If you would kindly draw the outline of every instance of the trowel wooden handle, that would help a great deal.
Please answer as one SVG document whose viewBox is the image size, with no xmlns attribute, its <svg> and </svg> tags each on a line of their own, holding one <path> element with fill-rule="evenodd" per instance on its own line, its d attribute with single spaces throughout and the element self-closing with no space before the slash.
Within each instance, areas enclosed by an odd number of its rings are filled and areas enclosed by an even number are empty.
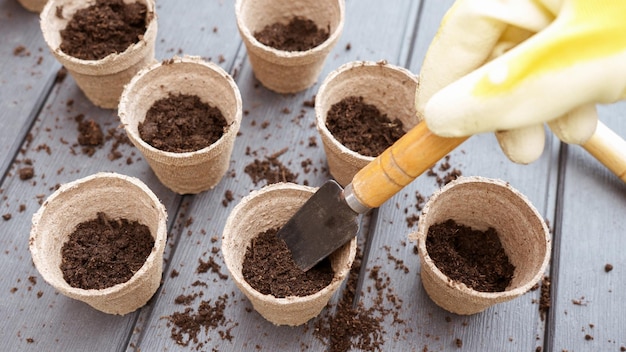
<svg viewBox="0 0 626 352">
<path fill-rule="evenodd" d="M 435 135 L 427 128 L 426 123 L 422 121 L 356 174 L 351 182 L 353 193 L 362 204 L 370 208 L 375 208 L 381 205 L 450 152 L 468 138 L 446 138 Z"/>
<path fill-rule="evenodd" d="M 585 149 L 623 181 L 626 182 L 626 141 L 602 123 L 598 122 L 595 132 L 589 140 L 582 145 L 584 149 Z"/>
</svg>

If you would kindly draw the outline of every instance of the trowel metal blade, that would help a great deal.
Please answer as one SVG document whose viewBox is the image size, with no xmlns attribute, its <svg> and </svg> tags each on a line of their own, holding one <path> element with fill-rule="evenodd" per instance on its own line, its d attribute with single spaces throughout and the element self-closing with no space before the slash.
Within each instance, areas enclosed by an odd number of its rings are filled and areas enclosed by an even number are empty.
<svg viewBox="0 0 626 352">
<path fill-rule="evenodd" d="M 285 241 L 292 254 L 297 266 L 306 271 L 356 236 L 359 228 L 358 214 L 347 205 L 343 196 L 343 190 L 337 182 L 330 180 L 317 190 L 279 231 L 276 235 Z"/>
</svg>

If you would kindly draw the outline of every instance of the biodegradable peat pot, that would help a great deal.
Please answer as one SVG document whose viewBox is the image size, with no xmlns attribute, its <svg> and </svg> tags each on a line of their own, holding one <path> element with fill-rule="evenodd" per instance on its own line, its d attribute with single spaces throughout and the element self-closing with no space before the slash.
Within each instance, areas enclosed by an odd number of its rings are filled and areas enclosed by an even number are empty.
<svg viewBox="0 0 626 352">
<path fill-rule="evenodd" d="M 138 73 L 125 88 L 120 103 L 118 111 L 122 123 L 130 140 L 142 153 L 161 182 L 175 192 L 182 194 L 194 194 L 213 188 L 221 179 L 228 169 L 234 142 L 239 129 L 242 117 L 242 103 L 240 93 L 232 77 L 216 64 L 204 61 L 200 57 L 178 57 L 151 65 Z M 138 125 L 145 120 L 146 113 L 156 101 L 168 97 L 169 93 L 193 95 L 198 96 L 202 102 L 218 108 L 226 119 L 228 128 L 218 141 L 205 148 L 190 152 L 168 152 L 155 148 L 140 138 Z"/>
<path fill-rule="evenodd" d="M 322 140 L 331 174 L 340 185 L 345 186 L 351 182 L 353 177 L 359 170 L 372 161 L 375 157 L 362 155 L 348 148 L 339 142 L 331 133 L 326 125 L 328 111 L 335 104 L 350 96 L 363 97 L 363 102 L 377 107 L 381 113 L 386 114 L 391 118 L 398 118 L 402 123 L 404 131 L 408 131 L 419 122 L 414 102 L 418 81 L 417 77 L 406 69 L 383 62 L 375 62 L 359 61 L 346 63 L 328 75 L 319 88 L 315 102 L 316 126 Z"/>
<path fill-rule="evenodd" d="M 163 254 L 166 242 L 167 230 L 166 224 L 167 216 L 165 208 L 151 190 L 139 179 L 113 173 L 98 173 L 63 185 L 48 198 L 33 216 L 29 244 L 33 261 L 43 279 L 64 295 L 84 302 L 105 313 L 123 315 L 136 310 L 146 304 L 156 291 L 160 284 L 162 274 Z M 78 224 L 96 218 L 98 212 L 102 212 L 113 219 L 123 218 L 146 225 L 155 241 L 152 251 L 141 268 L 126 282 L 103 289 L 83 289 L 70 286 L 65 280 L 60 266 L 62 259 L 61 249 Z"/>
<path fill-rule="evenodd" d="M 140 41 L 128 47 L 124 52 L 111 54 L 100 60 L 84 60 L 69 55 L 60 49 L 62 41 L 60 32 L 65 28 L 77 10 L 89 7 L 94 4 L 96 0 L 49 0 L 41 13 L 41 27 L 45 41 L 53 54 L 60 63 L 65 66 L 87 98 L 95 105 L 103 108 L 112 109 L 117 108 L 123 88 L 139 70 L 154 61 L 155 42 L 157 34 L 157 22 L 154 0 L 125 0 L 126 3 L 138 2 L 144 4 L 147 8 L 146 22 L 147 26 L 145 33 Z"/>
<path fill-rule="evenodd" d="M 421 266 L 421 280 L 426 291 L 432 300 L 442 308 L 453 313 L 466 315 L 478 313 L 495 304 L 511 300 L 525 293 L 542 278 L 549 262 L 551 243 L 549 231 L 542 217 L 526 197 L 503 181 L 479 177 L 461 177 L 451 182 L 432 195 L 424 207 L 419 222 L 417 232 L 408 236 L 417 241 Z M 476 230 L 484 231 L 491 227 L 497 231 L 504 250 L 515 270 L 510 285 L 503 292 L 481 292 L 470 288 L 463 283 L 451 279 L 440 271 L 428 253 L 426 245 L 426 239 L 430 225 L 441 223 L 450 219 Z"/>
<path fill-rule="evenodd" d="M 276 183 L 252 192 L 247 196 L 233 209 L 226 222 L 222 240 L 222 251 L 226 265 L 233 279 L 238 287 L 251 301 L 255 310 L 261 314 L 267 320 L 277 325 L 289 325 L 294 326 L 303 324 L 319 314 L 347 276 L 356 254 L 356 237 L 329 256 L 334 273 L 334 277 L 331 283 L 320 291 L 308 296 L 291 296 L 283 298 L 277 298 L 271 295 L 262 294 L 250 286 L 243 276 L 242 269 L 245 253 L 253 238 L 265 231 L 283 226 L 314 192 L 315 188 L 288 183 Z"/>
<path fill-rule="evenodd" d="M 313 85 L 316 81 L 322 69 L 328 55 L 337 42 L 343 30 L 345 11 L 345 0 L 327 0 L 313 1 L 291 0 L 237 0 L 235 6 L 238 28 L 247 50 L 249 59 L 255 76 L 266 88 L 279 93 L 293 93 L 301 91 Z M 263 44 L 254 37 L 254 33 L 262 30 L 265 26 L 277 23 L 288 23 L 295 15 L 312 20 L 320 28 L 330 28 L 328 39 L 321 44 L 311 49 L 304 51 L 287 51 L 279 50 Z"/>
<path fill-rule="evenodd" d="M 29 11 L 37 13 L 41 12 L 48 0 L 18 0 L 18 1 L 23 7 Z"/>
</svg>

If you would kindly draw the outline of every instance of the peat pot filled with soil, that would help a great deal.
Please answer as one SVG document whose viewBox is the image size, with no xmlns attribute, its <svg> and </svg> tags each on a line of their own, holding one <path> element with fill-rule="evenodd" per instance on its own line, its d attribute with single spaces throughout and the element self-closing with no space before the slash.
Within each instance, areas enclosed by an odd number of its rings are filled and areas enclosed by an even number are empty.
<svg viewBox="0 0 626 352">
<path fill-rule="evenodd" d="M 542 217 L 526 197 L 504 181 L 479 177 L 460 177 L 433 194 L 423 209 L 418 226 L 418 231 L 408 237 L 417 241 L 421 267 L 421 280 L 428 295 L 439 306 L 453 313 L 466 315 L 478 313 L 495 304 L 511 300 L 529 291 L 543 276 L 549 261 L 551 244 L 549 231 Z"/>
<path fill-rule="evenodd" d="M 64 295 L 84 302 L 105 313 L 122 315 L 132 312 L 146 304 L 159 287 L 162 274 L 163 256 L 167 233 L 166 223 L 167 217 L 165 208 L 151 190 L 138 179 L 114 173 L 98 173 L 63 185 L 47 199 L 33 217 L 29 245 L 34 264 L 44 280 Z"/>
<path fill-rule="evenodd" d="M 322 0 L 314 1 L 292 0 L 237 0 L 235 5 L 238 29 L 246 47 L 255 77 L 267 88 L 278 93 L 293 93 L 304 90 L 315 83 L 331 50 L 336 44 L 343 30 L 345 6 L 344 0 Z"/>
<path fill-rule="evenodd" d="M 331 175 L 343 186 L 349 184 L 355 174 L 419 122 L 414 102 L 418 81 L 417 77 L 407 70 L 384 62 L 374 62 L 358 61 L 344 64 L 326 77 L 317 93 L 315 102 L 316 126 L 323 143 Z"/>
<path fill-rule="evenodd" d="M 302 325 L 319 314 L 347 276 L 356 255 L 356 237 L 333 253 L 325 260 L 305 273 L 296 267 L 284 241 L 278 240 L 275 234 L 317 189 L 290 183 L 275 183 L 250 193 L 233 209 L 226 222 L 223 233 L 222 248 L 224 259 L 231 276 L 240 290 L 250 299 L 255 310 L 267 320 L 277 325 Z"/>
<path fill-rule="evenodd" d="M 170 189 L 180 194 L 194 194 L 213 188 L 221 179 L 229 167 L 230 159 L 236 136 L 239 130 L 242 116 L 242 103 L 240 93 L 232 77 L 217 65 L 203 60 L 198 57 L 177 57 L 154 64 L 139 72 L 125 88 L 118 110 L 119 116 L 129 138 L 144 156 L 152 169 L 161 182 Z"/>
<path fill-rule="evenodd" d="M 56 59 L 66 68 L 88 99 L 97 106 L 109 109 L 117 108 L 123 88 L 139 70 L 154 61 L 155 42 L 157 33 L 157 23 L 154 0 L 49 0 L 41 13 L 41 27 L 45 41 Z"/>
</svg>

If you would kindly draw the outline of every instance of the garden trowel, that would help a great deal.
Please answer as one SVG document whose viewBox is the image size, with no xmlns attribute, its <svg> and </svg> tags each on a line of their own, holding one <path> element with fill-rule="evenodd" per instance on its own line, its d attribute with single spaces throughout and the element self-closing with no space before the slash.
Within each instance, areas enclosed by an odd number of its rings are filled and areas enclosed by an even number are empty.
<svg viewBox="0 0 626 352">
<path fill-rule="evenodd" d="M 381 205 L 463 142 L 468 137 L 452 138 L 439 137 L 428 130 L 426 123 L 422 121 L 357 173 L 344 189 L 334 181 L 328 181 L 308 200 L 280 230 L 277 236 L 285 240 L 297 265 L 306 271 L 354 237 L 358 231 L 358 216 Z M 626 183 L 626 141 L 599 121 L 595 133 L 581 146 Z"/>
<path fill-rule="evenodd" d="M 421 122 L 357 173 L 344 189 L 334 181 L 328 181 L 309 199 L 279 231 L 277 236 L 285 240 L 297 265 L 306 271 L 324 258 L 356 236 L 358 229 L 358 215 L 378 207 L 463 142 L 467 138 L 446 138 L 437 136 L 428 130 L 425 122 Z"/>
</svg>

